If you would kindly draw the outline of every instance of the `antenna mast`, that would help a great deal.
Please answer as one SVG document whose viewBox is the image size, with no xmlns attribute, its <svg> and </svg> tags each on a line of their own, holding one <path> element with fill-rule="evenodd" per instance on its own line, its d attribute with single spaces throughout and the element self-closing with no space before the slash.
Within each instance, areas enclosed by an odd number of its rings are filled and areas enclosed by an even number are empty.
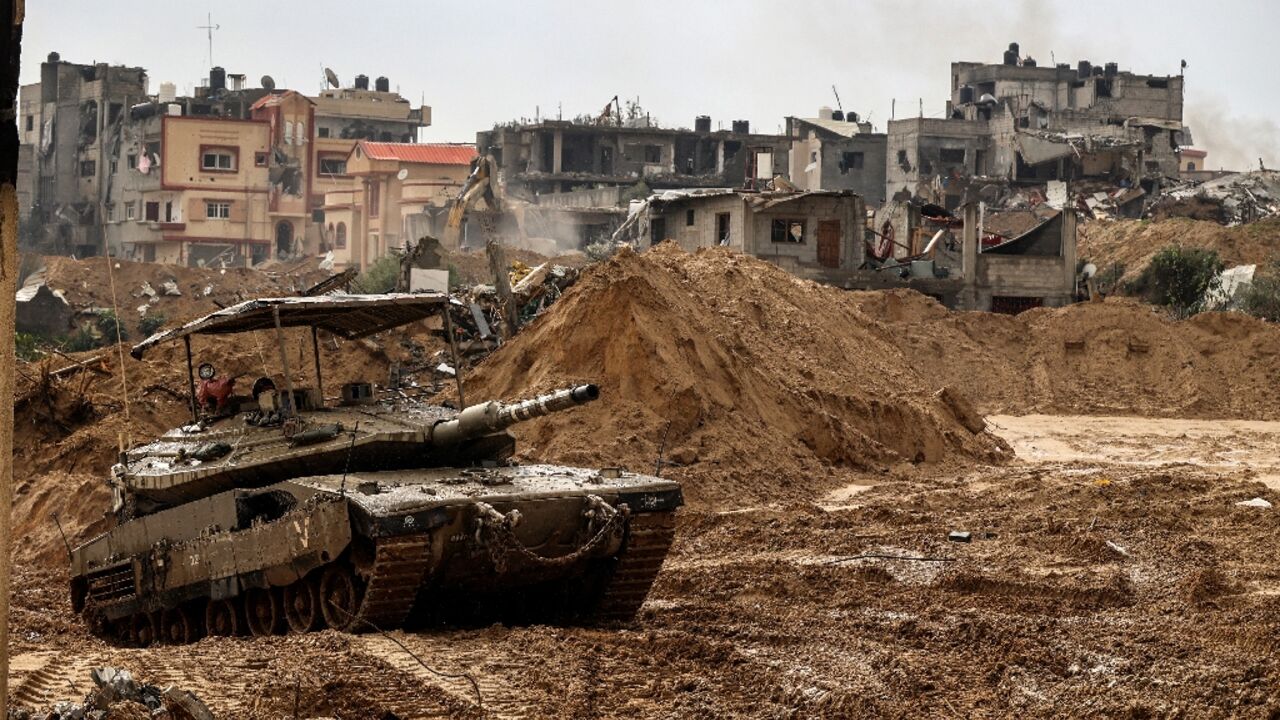
<svg viewBox="0 0 1280 720">
<path fill-rule="evenodd" d="M 213 24 L 211 18 L 211 13 L 207 13 L 206 26 L 197 26 L 197 29 L 204 29 L 207 31 L 208 43 L 208 51 L 209 67 L 213 67 L 212 52 L 212 32 L 215 30 L 220 29 L 220 25 Z"/>
</svg>

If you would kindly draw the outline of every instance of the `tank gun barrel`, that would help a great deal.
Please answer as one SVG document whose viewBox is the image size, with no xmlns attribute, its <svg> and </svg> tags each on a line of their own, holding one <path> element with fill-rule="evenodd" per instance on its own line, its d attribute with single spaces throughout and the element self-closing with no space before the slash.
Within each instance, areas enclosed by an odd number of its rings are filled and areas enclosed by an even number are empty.
<svg viewBox="0 0 1280 720">
<path fill-rule="evenodd" d="M 514 424 L 568 409 L 598 399 L 600 391 L 596 385 L 588 384 L 563 389 L 531 399 L 511 404 L 489 401 L 467 407 L 453 419 L 439 423 L 432 428 L 431 443 L 435 445 L 448 445 L 500 431 Z"/>
</svg>

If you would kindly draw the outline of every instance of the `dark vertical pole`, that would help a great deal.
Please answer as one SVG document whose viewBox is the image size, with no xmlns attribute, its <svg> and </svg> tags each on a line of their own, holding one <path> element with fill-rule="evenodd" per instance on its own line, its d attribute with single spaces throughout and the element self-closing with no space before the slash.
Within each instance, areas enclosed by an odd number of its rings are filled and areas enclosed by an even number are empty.
<svg viewBox="0 0 1280 720">
<path fill-rule="evenodd" d="M 277 341 L 288 395 L 286 416 L 296 416 L 296 399 L 294 393 L 294 388 L 287 358 L 287 353 L 284 334 L 282 328 L 278 304 L 273 309 L 273 317 L 276 330 Z"/>
<path fill-rule="evenodd" d="M 321 403 L 323 403 L 323 391 L 321 369 L 320 357 L 318 341 L 318 331 L 316 327 L 312 326 L 311 331 L 317 391 L 321 398 Z"/>
<path fill-rule="evenodd" d="M 0 398 L 4 398 L 0 413 L 0 457 L 8 458 L 12 456 L 14 379 L 16 358 L 12 339 L 15 331 L 15 296 L 18 273 L 18 206 L 16 190 L 18 149 L 17 100 L 24 0 L 0 0 L 0 47 L 6 48 L 0 70 L 0 339 Z M 9 637 L 9 608 L 11 565 L 11 515 L 13 495 L 13 462 L 2 462 L 0 466 L 0 717 L 8 712 Z"/>
<path fill-rule="evenodd" d="M 187 367 L 188 371 L 190 408 L 191 408 L 193 421 L 199 421 L 199 412 L 195 383 L 195 379 L 190 334 L 183 338 L 185 347 Z"/>
<path fill-rule="evenodd" d="M 466 408 L 462 377 L 462 368 L 451 320 L 450 307 L 451 299 L 446 296 L 443 308 L 443 326 L 449 342 L 454 365 L 455 379 L 459 400 L 459 408 Z"/>
</svg>

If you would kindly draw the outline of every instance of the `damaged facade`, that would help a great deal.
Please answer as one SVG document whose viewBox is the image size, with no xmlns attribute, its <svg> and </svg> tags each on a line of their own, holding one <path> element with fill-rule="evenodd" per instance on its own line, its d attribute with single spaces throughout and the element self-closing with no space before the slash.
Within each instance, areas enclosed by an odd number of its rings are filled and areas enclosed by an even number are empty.
<svg viewBox="0 0 1280 720">
<path fill-rule="evenodd" d="M 326 191 L 359 187 L 345 169 L 346 159 L 360 139 L 413 139 L 430 117 L 430 108 L 413 108 L 380 78 L 376 90 L 361 87 L 326 91 L 314 99 L 291 90 L 277 90 L 268 76 L 259 88 L 246 88 L 244 76 L 213 67 L 207 80 L 192 96 L 178 98 L 173 83 L 162 83 L 156 95 L 148 95 L 143 69 L 75 65 L 59 61 L 54 53 L 42 69 L 42 83 L 24 88 L 23 139 L 32 148 L 23 153 L 22 179 L 30 179 L 23 208 L 28 246 L 38 251 L 85 256 L 107 252 L 138 260 L 194 265 L 213 263 L 239 266 L 320 253 L 328 249 L 323 212 Z M 46 94 L 63 101 L 35 103 Z M 94 104 L 93 113 L 82 112 L 84 103 Z M 62 166 L 74 160 L 77 172 Z"/>
<path fill-rule="evenodd" d="M 853 113 L 848 117 L 841 111 L 823 107 L 815 118 L 787 117 L 787 134 L 792 140 L 789 156 L 789 181 L 800 190 L 849 190 L 878 205 L 884 201 L 887 142 L 886 134 L 873 132 L 870 123 L 858 121 Z"/>
<path fill-rule="evenodd" d="M 827 191 L 748 191 L 719 189 L 700 191 L 670 191 L 652 196 L 620 229 L 614 237 L 644 248 L 670 239 L 689 251 L 709 247 L 727 247 L 771 262 L 799 276 L 840 285 L 863 263 L 863 233 L 865 210 L 862 198 L 849 192 Z"/>
<path fill-rule="evenodd" d="M 958 207 L 974 184 L 1043 184 L 1049 181 L 1103 181 L 1115 186 L 1135 186 L 1152 193 L 1166 178 L 1178 176 L 1178 147 L 1189 142 L 1189 134 L 1182 124 L 1183 80 L 1180 76 L 1141 75 L 1119 70 L 1117 63 L 1039 66 L 1033 58 L 1019 56 L 1016 43 L 1011 45 L 1002 64 L 960 62 L 951 64 L 951 94 L 945 119 L 919 118 L 889 121 L 886 198 L 918 197 L 952 208 Z"/>
</svg>

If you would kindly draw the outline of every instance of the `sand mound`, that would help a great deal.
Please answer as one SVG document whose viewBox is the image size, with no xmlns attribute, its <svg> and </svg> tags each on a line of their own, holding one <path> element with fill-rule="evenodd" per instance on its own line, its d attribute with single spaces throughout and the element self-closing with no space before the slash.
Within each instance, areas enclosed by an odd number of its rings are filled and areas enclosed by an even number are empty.
<svg viewBox="0 0 1280 720">
<path fill-rule="evenodd" d="M 934 394 L 941 386 L 911 368 L 899 351 L 856 305 L 853 294 L 798 279 L 765 262 L 720 249 L 687 254 L 670 244 L 639 255 L 626 251 L 590 269 L 556 305 L 467 377 L 468 400 L 515 397 L 576 382 L 596 382 L 602 387 L 602 402 L 515 428 L 525 456 L 589 465 L 618 465 L 652 473 L 665 435 L 666 457 L 687 467 L 677 472 L 692 500 L 735 502 L 747 497 L 771 502 L 800 493 L 811 497 L 814 487 L 792 487 L 808 475 L 823 476 L 831 465 L 864 468 L 907 460 L 933 462 L 956 458 L 999 459 L 1005 449 L 989 435 L 973 435 Z"/>
<path fill-rule="evenodd" d="M 1280 219 L 1276 218 L 1227 228 L 1215 222 L 1182 218 L 1173 218 L 1157 222 L 1128 220 L 1109 222 L 1093 222 L 1081 226 L 1079 257 L 1097 265 L 1105 275 L 1115 263 L 1123 266 L 1122 280 L 1134 280 L 1149 263 L 1152 256 L 1167 245 L 1179 244 L 1188 247 L 1201 247 L 1215 250 L 1228 267 L 1244 264 L 1262 264 L 1280 257 Z"/>
<path fill-rule="evenodd" d="M 856 294 L 859 307 L 885 324 L 888 333 L 915 368 L 959 389 L 986 413 L 1075 413 L 1200 418 L 1278 419 L 1280 408 L 1265 391 L 1280 381 L 1280 327 L 1237 313 L 1204 313 L 1184 322 L 1173 321 L 1150 306 L 1115 297 L 1103 303 L 1083 303 L 1059 309 L 1038 309 L 1015 316 L 949 311 L 928 298 L 912 291 Z"/>
</svg>

